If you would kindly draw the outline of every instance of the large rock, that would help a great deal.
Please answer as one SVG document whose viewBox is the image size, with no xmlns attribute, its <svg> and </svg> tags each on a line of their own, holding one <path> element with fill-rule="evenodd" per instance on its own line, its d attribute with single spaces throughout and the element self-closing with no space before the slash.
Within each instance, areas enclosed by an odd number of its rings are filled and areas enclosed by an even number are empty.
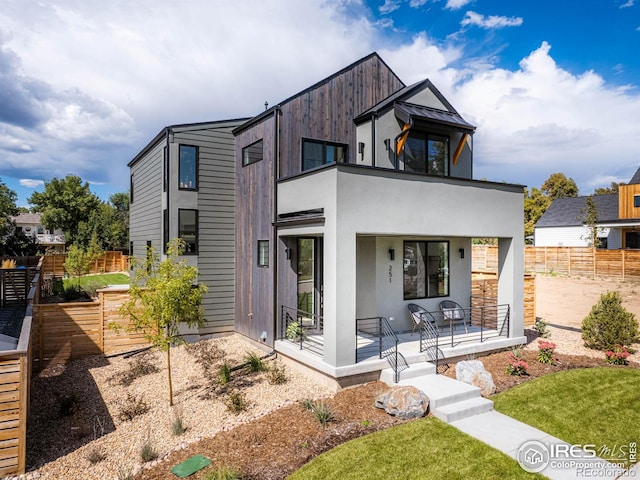
<svg viewBox="0 0 640 480">
<path fill-rule="evenodd" d="M 423 417 L 426 413 L 429 406 L 429 399 L 425 393 L 412 386 L 399 386 L 393 387 L 383 393 L 378 395 L 375 400 L 375 407 L 384 409 L 388 414 L 406 419 Z"/>
<path fill-rule="evenodd" d="M 456 376 L 457 380 L 479 387 L 481 390 L 481 394 L 483 397 L 487 397 L 495 393 L 496 389 L 491 373 L 486 371 L 481 361 L 473 360 L 471 361 L 461 361 L 456 364 Z"/>
</svg>

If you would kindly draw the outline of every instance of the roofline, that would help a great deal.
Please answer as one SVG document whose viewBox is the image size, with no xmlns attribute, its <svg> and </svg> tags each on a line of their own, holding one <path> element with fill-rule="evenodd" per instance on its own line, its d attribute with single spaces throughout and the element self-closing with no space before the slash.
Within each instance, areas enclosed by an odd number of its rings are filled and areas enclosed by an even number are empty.
<svg viewBox="0 0 640 480">
<path fill-rule="evenodd" d="M 338 71 L 280 102 L 274 106 L 262 112 L 245 123 L 235 128 L 232 132 L 235 136 L 236 135 L 258 123 L 272 114 L 274 110 L 279 109 L 281 105 L 285 104 L 300 96 L 305 94 L 327 83 L 342 74 L 352 69 L 357 65 L 375 57 L 397 78 L 402 85 L 402 89 L 407 87 L 400 78 L 379 55 L 376 51 L 374 51 Z"/>
<path fill-rule="evenodd" d="M 461 116 L 459 114 L 435 108 L 398 100 L 399 101 L 394 102 L 394 108 L 397 103 L 401 104 L 408 105 L 408 106 L 422 108 L 436 112 L 441 112 L 452 115 L 456 115 L 460 119 L 467 124 L 467 126 L 456 123 L 451 121 L 436 119 L 432 119 L 420 120 L 428 123 L 444 124 L 465 132 L 471 134 L 475 133 L 477 127 L 473 125 L 468 122 Z"/>
<path fill-rule="evenodd" d="M 390 95 L 363 113 L 354 118 L 354 123 L 358 124 L 370 118 L 371 114 L 377 114 L 392 109 L 395 102 L 398 101 L 406 96 L 414 94 L 422 90 L 431 83 L 428 78 L 408 86 L 402 87 L 408 91 L 399 94 L 398 98 L 383 108 L 376 110 L 376 106 L 386 102 L 390 96 L 392 96 L 401 92 L 401 90 Z"/>
<path fill-rule="evenodd" d="M 246 121 L 246 117 L 238 118 L 222 120 L 211 121 L 170 125 L 164 127 L 127 165 L 130 168 L 149 152 L 157 143 L 169 133 L 177 130 L 184 131 L 191 131 L 209 128 L 213 126 L 225 123 L 236 123 Z"/>
</svg>

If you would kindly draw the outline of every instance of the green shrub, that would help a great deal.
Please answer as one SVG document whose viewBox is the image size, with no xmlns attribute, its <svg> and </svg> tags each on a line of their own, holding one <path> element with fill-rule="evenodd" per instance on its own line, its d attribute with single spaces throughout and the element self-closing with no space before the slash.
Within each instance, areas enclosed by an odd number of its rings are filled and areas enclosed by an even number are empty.
<svg viewBox="0 0 640 480">
<path fill-rule="evenodd" d="M 206 474 L 205 480 L 240 480 L 242 477 L 240 473 L 235 470 L 231 468 L 222 466 Z"/>
<path fill-rule="evenodd" d="M 271 384 L 278 385 L 286 383 L 288 380 L 285 370 L 285 366 L 281 363 L 275 362 L 268 370 L 268 378 Z"/>
<path fill-rule="evenodd" d="M 638 322 L 633 313 L 628 312 L 623 306 L 619 292 L 609 291 L 602 294 L 598 302 L 592 308 L 590 314 L 582 321 L 582 338 L 586 347 L 602 351 L 614 349 L 616 345 L 631 345 L 640 339 L 638 331 Z"/>
<path fill-rule="evenodd" d="M 244 411 L 248 408 L 248 402 L 244 393 L 239 391 L 232 391 L 227 394 L 226 403 L 228 409 L 232 412 L 237 414 Z"/>
<path fill-rule="evenodd" d="M 291 322 L 286 328 L 285 334 L 286 338 L 292 341 L 304 341 L 307 337 L 306 332 L 304 328 L 300 323 L 296 322 Z"/>
<path fill-rule="evenodd" d="M 172 424 L 172 431 L 175 436 L 178 436 L 183 434 L 186 430 L 186 428 L 183 422 L 182 416 L 180 414 L 176 413 L 176 415 Z"/>
<path fill-rule="evenodd" d="M 140 452 L 140 457 L 143 462 L 148 462 L 154 460 L 158 458 L 158 453 L 148 439 L 143 445 Z"/>
<path fill-rule="evenodd" d="M 267 370 L 266 366 L 261 358 L 254 352 L 248 352 L 245 357 L 245 361 L 249 368 L 250 372 L 261 372 Z"/>
<path fill-rule="evenodd" d="M 231 380 L 231 369 L 228 363 L 226 361 L 219 367 L 218 374 L 218 381 L 220 385 L 224 385 L 228 384 Z"/>
<path fill-rule="evenodd" d="M 335 417 L 331 409 L 321 400 L 315 403 L 312 411 L 317 421 L 325 428 L 329 422 L 334 421 Z"/>
</svg>

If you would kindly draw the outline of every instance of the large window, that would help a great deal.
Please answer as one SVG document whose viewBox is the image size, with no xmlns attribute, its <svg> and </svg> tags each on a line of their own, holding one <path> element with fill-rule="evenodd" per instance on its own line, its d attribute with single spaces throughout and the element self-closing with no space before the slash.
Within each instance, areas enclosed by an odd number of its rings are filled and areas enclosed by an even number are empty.
<svg viewBox="0 0 640 480">
<path fill-rule="evenodd" d="M 404 270 L 403 274 L 404 286 L 404 299 L 414 299 L 449 296 L 449 242 L 443 241 L 404 241 Z"/>
<path fill-rule="evenodd" d="M 163 247 L 162 249 L 163 253 L 167 254 L 167 245 L 169 242 L 169 213 L 168 209 L 164 209 L 163 212 Z"/>
<path fill-rule="evenodd" d="M 165 146 L 163 150 L 163 191 L 167 191 L 168 186 L 169 182 L 169 161 L 167 147 Z"/>
<path fill-rule="evenodd" d="M 429 134 L 422 132 L 411 132 L 406 141 L 403 152 L 404 164 L 404 169 L 407 171 L 425 173 L 434 175 L 449 176 L 449 138 L 442 136 Z"/>
<path fill-rule="evenodd" d="M 198 253 L 198 210 L 184 209 L 178 209 L 178 217 L 179 229 L 178 234 L 185 242 L 185 255 L 194 255 Z"/>
<path fill-rule="evenodd" d="M 318 167 L 322 165 L 337 162 L 347 162 L 347 145 L 337 143 L 317 141 L 313 140 L 303 139 L 302 150 L 302 171 Z"/>
<path fill-rule="evenodd" d="M 134 200 L 134 175 L 132 172 L 130 175 L 130 204 L 132 204 Z"/>
<path fill-rule="evenodd" d="M 198 186 L 198 147 L 186 145 L 179 145 L 179 170 L 178 174 L 179 180 L 179 188 L 185 190 L 197 190 Z"/>
<path fill-rule="evenodd" d="M 245 166 L 263 160 L 263 141 L 262 139 L 242 149 L 242 165 Z"/>
</svg>

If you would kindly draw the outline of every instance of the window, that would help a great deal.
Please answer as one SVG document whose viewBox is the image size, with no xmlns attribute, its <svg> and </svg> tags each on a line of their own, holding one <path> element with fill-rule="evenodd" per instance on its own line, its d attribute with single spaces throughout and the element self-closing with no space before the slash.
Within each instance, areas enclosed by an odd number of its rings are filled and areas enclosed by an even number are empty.
<svg viewBox="0 0 640 480">
<path fill-rule="evenodd" d="M 178 223 L 179 225 L 178 236 L 185 241 L 185 255 L 194 255 L 198 253 L 198 210 L 182 209 L 178 209 Z"/>
<path fill-rule="evenodd" d="M 404 270 L 403 274 L 404 286 L 404 299 L 416 299 L 449 296 L 449 242 L 443 241 L 404 241 Z"/>
<path fill-rule="evenodd" d="M 178 174 L 179 180 L 179 189 L 186 190 L 197 190 L 198 186 L 198 146 L 179 145 L 179 170 Z"/>
<path fill-rule="evenodd" d="M 634 206 L 635 208 L 640 207 L 640 195 L 634 195 Z"/>
<path fill-rule="evenodd" d="M 411 132 L 406 141 L 403 152 L 404 166 L 405 171 L 425 173 L 433 175 L 448 176 L 449 172 L 449 138 L 442 136 L 429 134 L 422 132 Z"/>
<path fill-rule="evenodd" d="M 269 267 L 269 240 L 258 240 L 258 267 Z"/>
<path fill-rule="evenodd" d="M 167 191 L 168 186 L 169 182 L 169 162 L 167 147 L 165 146 L 163 150 L 163 172 L 164 170 L 163 176 L 164 180 L 163 185 L 163 191 Z"/>
<path fill-rule="evenodd" d="M 148 240 L 147 242 L 146 240 L 146 258 L 147 272 L 150 273 L 152 268 L 152 262 L 153 258 L 152 253 L 152 242 Z"/>
<path fill-rule="evenodd" d="M 302 152 L 302 169 L 303 171 L 318 167 L 322 165 L 336 162 L 343 163 L 347 162 L 347 145 L 336 143 L 318 141 L 303 139 Z"/>
<path fill-rule="evenodd" d="M 163 251 L 166 255 L 167 249 L 167 245 L 169 241 L 169 213 L 168 209 L 164 209 L 163 212 Z"/>
<path fill-rule="evenodd" d="M 130 178 L 130 204 L 132 204 L 134 200 L 134 175 L 135 174 L 131 173 Z"/>
<path fill-rule="evenodd" d="M 261 139 L 242 149 L 242 165 L 245 166 L 263 160 L 263 140 Z"/>
<path fill-rule="evenodd" d="M 129 256 L 133 256 L 134 254 L 134 243 L 135 242 L 131 241 L 129 243 Z"/>
</svg>

